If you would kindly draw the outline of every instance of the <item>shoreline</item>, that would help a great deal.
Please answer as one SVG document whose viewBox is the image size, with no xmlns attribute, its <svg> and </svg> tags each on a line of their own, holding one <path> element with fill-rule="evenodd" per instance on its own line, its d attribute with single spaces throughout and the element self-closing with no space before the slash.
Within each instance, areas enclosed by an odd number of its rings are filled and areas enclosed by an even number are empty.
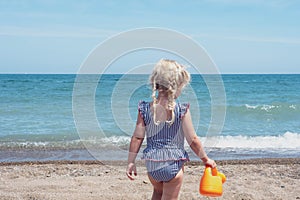
<svg viewBox="0 0 300 200">
<path fill-rule="evenodd" d="M 55 164 L 59 165 L 70 164 L 91 165 L 109 165 L 118 166 L 126 164 L 127 161 L 123 160 L 113 160 L 108 161 L 102 160 L 104 161 L 94 160 L 50 160 L 46 161 L 16 161 L 0 162 L 0 166 L 22 165 L 40 165 Z M 226 165 L 239 165 L 260 164 L 274 164 L 278 165 L 295 164 L 300 164 L 300 158 L 252 158 L 248 159 L 237 159 L 219 160 L 215 160 L 217 164 L 221 166 Z M 190 161 L 185 164 L 185 165 L 189 166 L 193 166 L 198 165 L 202 163 L 201 161 Z M 144 162 L 141 160 L 136 161 L 136 163 L 140 165 Z"/>
</svg>

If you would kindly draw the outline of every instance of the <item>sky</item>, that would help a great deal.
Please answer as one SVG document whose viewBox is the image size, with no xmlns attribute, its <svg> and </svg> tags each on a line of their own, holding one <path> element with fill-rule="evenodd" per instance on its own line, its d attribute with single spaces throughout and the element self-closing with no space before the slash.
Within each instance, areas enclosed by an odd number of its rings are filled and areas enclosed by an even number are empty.
<svg viewBox="0 0 300 200">
<path fill-rule="evenodd" d="M 175 0 L 153 0 L 149 1 L 135 0 L 114 0 L 110 1 L 82 0 L 0 0 L 0 73 L 77 73 L 81 65 L 93 49 L 99 44 L 118 33 L 138 28 L 149 27 L 155 27 L 169 29 L 177 31 L 190 37 L 204 48 L 217 66 L 220 73 L 300 73 L 300 1 L 296 0 L 187 0 L 183 1 Z M 162 55 L 150 56 L 147 52 L 142 55 L 138 55 L 140 63 L 134 63 L 134 56 L 125 58 L 111 69 L 111 73 L 127 72 L 133 64 L 141 64 Z"/>
</svg>

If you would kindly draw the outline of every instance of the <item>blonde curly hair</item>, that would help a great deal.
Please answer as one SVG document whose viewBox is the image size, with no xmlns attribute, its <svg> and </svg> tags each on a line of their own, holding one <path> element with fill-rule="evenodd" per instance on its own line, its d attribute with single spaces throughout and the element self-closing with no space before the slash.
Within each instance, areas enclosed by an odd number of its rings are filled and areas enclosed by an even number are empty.
<svg viewBox="0 0 300 200">
<path fill-rule="evenodd" d="M 167 110 L 171 111 L 172 117 L 170 121 L 165 121 L 171 125 L 175 119 L 175 115 L 174 111 L 176 103 L 175 102 L 175 95 L 178 89 L 180 89 L 189 83 L 190 79 L 190 75 L 188 71 L 186 71 L 184 66 L 180 64 L 173 60 L 162 59 L 156 64 L 150 77 L 150 83 L 152 87 L 152 91 L 153 107 L 154 110 L 153 115 L 154 123 L 157 125 L 161 122 L 156 120 L 156 107 L 158 103 L 156 96 L 156 91 L 163 92 L 167 94 L 168 100 Z"/>
</svg>

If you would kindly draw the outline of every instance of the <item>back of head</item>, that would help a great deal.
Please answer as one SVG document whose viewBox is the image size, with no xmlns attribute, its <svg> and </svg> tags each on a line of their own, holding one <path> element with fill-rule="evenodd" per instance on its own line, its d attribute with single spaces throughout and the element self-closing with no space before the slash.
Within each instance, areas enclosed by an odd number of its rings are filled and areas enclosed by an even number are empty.
<svg viewBox="0 0 300 200">
<path fill-rule="evenodd" d="M 154 108 L 154 110 L 157 103 L 156 95 L 156 91 L 162 92 L 168 95 L 168 107 L 167 109 L 172 111 L 172 119 L 170 123 L 174 123 L 174 115 L 175 99 L 175 95 L 177 90 L 180 89 L 189 83 L 190 79 L 190 75 L 188 71 L 186 71 L 184 66 L 180 64 L 173 60 L 169 60 L 163 59 L 156 64 L 150 77 L 150 83 L 152 87 L 152 95 Z"/>
<path fill-rule="evenodd" d="M 180 87 L 184 86 L 189 83 L 190 79 L 190 74 L 186 71 L 184 66 L 180 64 L 173 60 L 162 59 L 156 64 L 150 77 L 150 82 L 152 86 L 153 87 L 157 90 L 161 90 L 168 91 L 168 90 L 176 92 L 176 90 Z"/>
</svg>

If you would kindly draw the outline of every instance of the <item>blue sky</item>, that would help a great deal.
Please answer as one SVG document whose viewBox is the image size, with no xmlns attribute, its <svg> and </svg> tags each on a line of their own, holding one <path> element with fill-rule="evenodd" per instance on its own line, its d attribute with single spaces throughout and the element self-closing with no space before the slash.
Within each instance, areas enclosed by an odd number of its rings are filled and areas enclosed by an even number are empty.
<svg viewBox="0 0 300 200">
<path fill-rule="evenodd" d="M 63 1 L 53 0 L 0 0 L 0 73 L 76 73 L 84 60 L 93 48 L 106 39 L 120 32 L 132 29 L 146 27 L 158 27 L 172 29 L 188 35 L 204 47 L 218 67 L 221 73 L 300 73 L 300 1 L 296 0 L 201 0 L 173 1 L 169 0 L 163 1 L 156 0 L 146 1 L 133 0 L 125 1 L 67 0 Z M 127 71 L 131 64 L 129 59 L 124 59 L 124 63 L 114 67 L 113 72 Z"/>
</svg>

